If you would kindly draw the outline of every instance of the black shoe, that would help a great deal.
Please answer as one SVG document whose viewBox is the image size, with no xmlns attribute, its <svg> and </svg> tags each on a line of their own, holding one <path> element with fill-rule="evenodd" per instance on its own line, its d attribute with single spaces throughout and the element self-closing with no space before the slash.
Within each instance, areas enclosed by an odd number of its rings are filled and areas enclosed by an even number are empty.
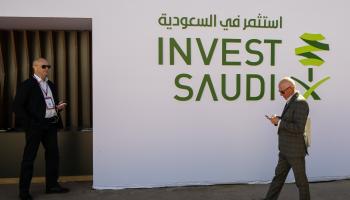
<svg viewBox="0 0 350 200">
<path fill-rule="evenodd" d="M 53 187 L 47 188 L 46 187 L 46 192 L 47 194 L 60 193 L 68 193 L 70 190 L 67 188 L 62 187 L 58 185 Z"/>
<path fill-rule="evenodd" d="M 22 200 L 33 200 L 32 196 L 28 193 L 23 193 L 19 195 L 19 198 Z"/>
</svg>

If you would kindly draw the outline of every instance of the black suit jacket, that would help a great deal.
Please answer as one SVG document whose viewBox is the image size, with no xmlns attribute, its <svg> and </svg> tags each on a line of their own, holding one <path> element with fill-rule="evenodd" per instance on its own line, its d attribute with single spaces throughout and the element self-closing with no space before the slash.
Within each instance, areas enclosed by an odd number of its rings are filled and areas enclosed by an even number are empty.
<svg viewBox="0 0 350 200">
<path fill-rule="evenodd" d="M 33 76 L 20 84 L 16 94 L 13 107 L 14 109 L 16 121 L 16 127 L 19 128 L 29 129 L 34 128 L 39 128 L 45 126 L 45 121 L 46 105 L 44 97 L 39 84 L 37 80 Z M 57 93 L 54 84 L 50 81 L 47 82 L 50 87 L 56 106 L 58 102 Z M 60 117 L 58 124 L 58 128 L 62 128 L 62 122 Z"/>
<path fill-rule="evenodd" d="M 289 157 L 301 157 L 306 156 L 307 150 L 304 139 L 304 134 L 305 126 L 309 112 L 309 107 L 307 102 L 301 94 L 297 93 L 292 96 L 290 101 L 282 114 L 281 119 L 278 130 L 279 142 L 279 149 L 282 154 Z"/>
</svg>

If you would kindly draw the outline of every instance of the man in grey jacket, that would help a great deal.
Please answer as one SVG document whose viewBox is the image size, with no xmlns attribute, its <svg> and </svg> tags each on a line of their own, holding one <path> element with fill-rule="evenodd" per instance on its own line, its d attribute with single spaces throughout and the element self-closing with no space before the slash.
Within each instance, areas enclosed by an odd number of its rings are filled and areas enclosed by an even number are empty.
<svg viewBox="0 0 350 200">
<path fill-rule="evenodd" d="M 279 83 L 279 90 L 280 94 L 287 102 L 280 117 L 275 115 L 268 117 L 273 125 L 278 126 L 279 154 L 279 159 L 275 170 L 275 174 L 265 198 L 265 200 L 277 200 L 290 169 L 292 168 L 297 186 L 299 190 L 299 200 L 309 200 L 310 198 L 309 185 L 305 170 L 305 157 L 307 153 L 307 148 L 304 139 L 304 132 L 305 126 L 309 112 L 309 108 L 308 104 L 304 98 L 296 89 L 295 83 L 290 77 L 285 77 Z"/>
</svg>

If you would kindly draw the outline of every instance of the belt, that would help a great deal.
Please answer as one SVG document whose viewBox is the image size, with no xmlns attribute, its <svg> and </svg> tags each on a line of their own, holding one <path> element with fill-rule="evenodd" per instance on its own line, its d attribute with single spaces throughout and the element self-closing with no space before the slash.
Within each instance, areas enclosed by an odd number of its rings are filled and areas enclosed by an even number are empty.
<svg viewBox="0 0 350 200">
<path fill-rule="evenodd" d="M 57 116 L 56 116 L 49 118 L 45 118 L 45 122 L 54 124 L 58 122 L 59 117 Z"/>
</svg>

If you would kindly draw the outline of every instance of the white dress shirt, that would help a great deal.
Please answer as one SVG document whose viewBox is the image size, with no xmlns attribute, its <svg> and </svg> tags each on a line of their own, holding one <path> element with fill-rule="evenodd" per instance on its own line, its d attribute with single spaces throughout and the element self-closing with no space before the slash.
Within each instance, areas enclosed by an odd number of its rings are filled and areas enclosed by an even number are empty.
<svg viewBox="0 0 350 200">
<path fill-rule="evenodd" d="M 55 104 L 52 92 L 47 82 L 48 82 L 48 78 L 46 76 L 45 80 L 43 80 L 38 76 L 35 74 L 32 76 L 37 80 L 39 84 L 44 97 L 45 98 L 51 98 L 53 102 Z M 57 116 L 57 114 L 56 109 L 48 109 L 47 105 L 46 108 L 45 118 L 50 118 L 56 116 Z"/>
</svg>

